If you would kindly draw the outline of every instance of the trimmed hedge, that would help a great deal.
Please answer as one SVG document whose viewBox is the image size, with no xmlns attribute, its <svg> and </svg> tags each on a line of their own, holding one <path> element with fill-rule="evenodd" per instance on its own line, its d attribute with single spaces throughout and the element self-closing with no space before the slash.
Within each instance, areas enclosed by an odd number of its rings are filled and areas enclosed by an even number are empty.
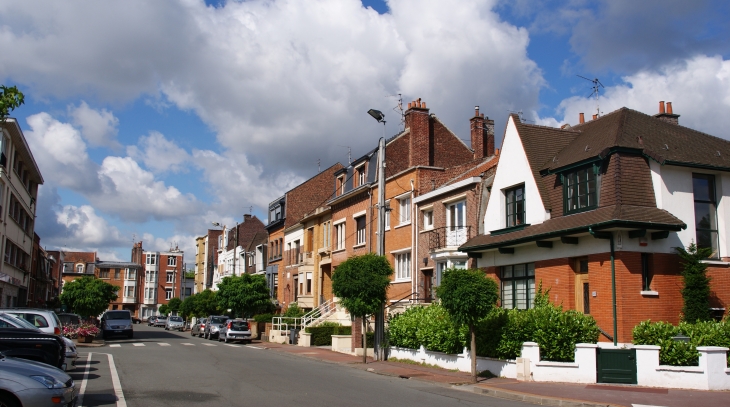
<svg viewBox="0 0 730 407">
<path fill-rule="evenodd" d="M 708 321 L 692 323 L 682 322 L 677 326 L 662 321 L 654 322 L 648 320 L 642 322 L 633 329 L 633 343 L 639 345 L 653 345 L 660 346 L 660 364 L 675 366 L 697 366 L 699 362 L 699 354 L 696 348 L 700 346 L 711 346 L 730 347 L 730 324 L 726 319 L 721 322 Z M 688 342 L 678 342 L 671 338 L 681 333 L 690 338 Z M 730 364 L 730 354 L 727 360 Z"/>
<path fill-rule="evenodd" d="M 311 346 L 325 346 L 333 344 L 332 343 L 331 335 L 351 335 L 352 330 L 352 326 L 341 326 L 335 323 L 324 323 L 314 327 L 306 327 L 305 332 L 312 334 L 311 339 Z M 366 343 L 368 347 L 372 347 L 374 343 L 374 333 L 370 332 L 366 332 Z"/>
<path fill-rule="evenodd" d="M 388 340 L 390 345 L 400 347 L 416 349 L 423 345 L 426 350 L 447 353 L 461 353 L 468 334 L 468 328 L 456 326 L 444 308 L 439 303 L 424 307 L 411 307 L 404 312 L 391 317 L 389 324 Z"/>
</svg>

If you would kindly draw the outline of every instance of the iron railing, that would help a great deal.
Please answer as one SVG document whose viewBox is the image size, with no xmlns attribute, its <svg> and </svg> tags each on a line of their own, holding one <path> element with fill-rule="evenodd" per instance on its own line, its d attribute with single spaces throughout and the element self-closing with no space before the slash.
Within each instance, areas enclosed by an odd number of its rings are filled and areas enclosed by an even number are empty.
<svg viewBox="0 0 730 407">
<path fill-rule="evenodd" d="M 461 226 L 459 227 L 446 227 L 436 228 L 430 231 L 429 232 L 429 250 L 436 250 L 448 247 L 457 247 L 465 243 L 471 236 L 471 226 Z"/>
</svg>

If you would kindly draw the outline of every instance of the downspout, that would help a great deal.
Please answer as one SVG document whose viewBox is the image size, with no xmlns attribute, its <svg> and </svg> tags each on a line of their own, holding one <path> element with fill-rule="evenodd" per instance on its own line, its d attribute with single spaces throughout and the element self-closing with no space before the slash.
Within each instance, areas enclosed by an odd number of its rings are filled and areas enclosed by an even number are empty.
<svg viewBox="0 0 730 407">
<path fill-rule="evenodd" d="M 603 239 L 608 239 L 610 242 L 610 250 L 611 272 L 612 294 L 612 302 L 613 324 L 613 342 L 614 346 L 617 346 L 617 322 L 616 299 L 615 269 L 615 259 L 614 240 L 612 232 L 594 232 L 590 226 L 589 228 L 589 233 L 596 238 Z"/>
</svg>

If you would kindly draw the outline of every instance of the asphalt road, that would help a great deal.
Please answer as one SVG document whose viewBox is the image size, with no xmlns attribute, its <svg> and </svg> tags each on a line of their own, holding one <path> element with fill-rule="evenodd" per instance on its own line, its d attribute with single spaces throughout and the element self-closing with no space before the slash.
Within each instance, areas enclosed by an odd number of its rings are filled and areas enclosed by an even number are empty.
<svg viewBox="0 0 730 407">
<path fill-rule="evenodd" d="M 189 332 L 170 332 L 144 325 L 135 325 L 135 339 L 107 340 L 107 346 L 96 348 L 82 348 L 77 369 L 70 374 L 82 389 L 83 406 L 114 406 L 147 407 L 168 406 L 183 407 L 204 404 L 212 406 L 270 406 L 285 407 L 360 406 L 439 407 L 455 405 L 508 407 L 530 405 L 484 396 L 443 385 L 384 376 L 342 365 L 266 350 L 257 345 L 226 344 L 191 336 Z"/>
</svg>

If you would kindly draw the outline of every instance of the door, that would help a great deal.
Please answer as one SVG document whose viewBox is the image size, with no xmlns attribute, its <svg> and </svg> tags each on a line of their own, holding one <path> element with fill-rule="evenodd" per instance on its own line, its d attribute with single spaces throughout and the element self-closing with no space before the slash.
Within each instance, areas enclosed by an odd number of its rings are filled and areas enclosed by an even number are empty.
<svg viewBox="0 0 730 407">
<path fill-rule="evenodd" d="M 466 226 L 466 221 L 465 200 L 449 205 L 447 209 L 447 231 L 446 246 L 448 247 L 459 246 L 467 241 Z"/>
<path fill-rule="evenodd" d="M 586 314 L 590 314 L 590 290 L 588 268 L 588 258 L 580 258 L 575 260 L 574 270 L 575 272 L 575 309 Z"/>
<path fill-rule="evenodd" d="M 597 350 L 597 383 L 612 383 L 637 384 L 637 374 L 636 353 L 636 349 L 603 349 L 599 347 Z"/>
<path fill-rule="evenodd" d="M 422 270 L 424 286 L 423 287 L 424 298 L 424 302 L 429 303 L 432 301 L 433 297 L 432 293 L 433 287 L 433 280 L 434 276 L 433 269 Z"/>
</svg>

